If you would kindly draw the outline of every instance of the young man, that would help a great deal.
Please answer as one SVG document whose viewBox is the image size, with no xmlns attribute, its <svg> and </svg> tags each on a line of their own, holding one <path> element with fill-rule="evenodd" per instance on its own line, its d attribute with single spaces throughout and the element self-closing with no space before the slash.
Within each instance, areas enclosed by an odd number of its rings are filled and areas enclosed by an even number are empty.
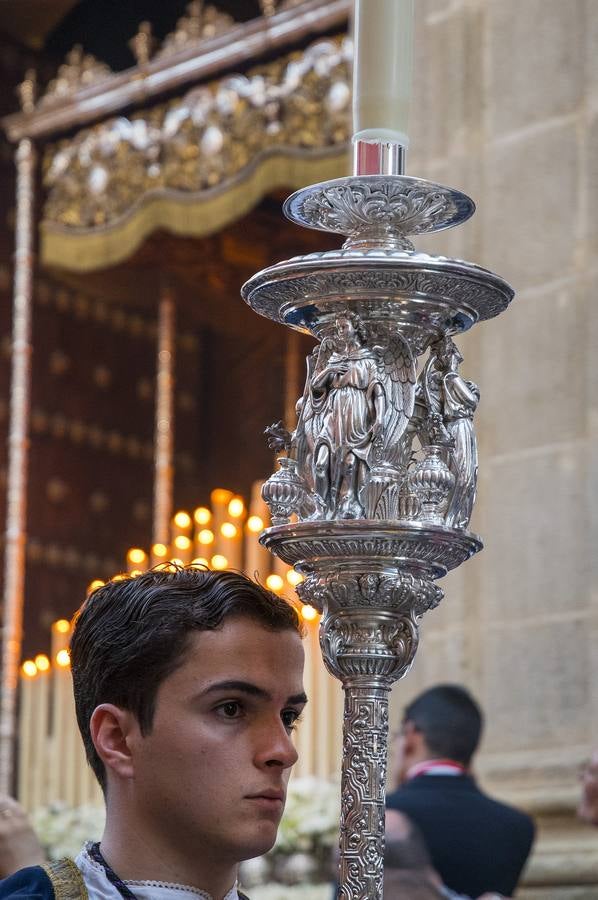
<svg viewBox="0 0 598 900">
<path fill-rule="evenodd" d="M 190 895 L 207 900 L 239 900 L 236 883 L 238 862 L 267 852 L 274 843 L 283 808 L 290 769 L 297 758 L 291 734 L 306 702 L 302 684 L 303 654 L 298 616 L 291 606 L 238 573 L 186 569 L 151 571 L 134 578 L 109 583 L 89 596 L 77 618 L 70 648 L 77 718 L 90 763 L 105 793 L 106 827 L 100 844 L 85 847 L 76 859 L 54 871 L 38 867 L 23 870 L 0 885 L 0 898 L 28 897 L 103 900 L 188 900 Z"/>
<path fill-rule="evenodd" d="M 456 685 L 440 685 L 421 694 L 407 707 L 395 747 L 397 760 L 396 777 L 398 788 L 387 798 L 387 806 L 408 816 L 420 829 L 431 856 L 433 866 L 446 886 L 459 894 L 475 897 L 488 893 L 512 896 L 532 846 L 534 834 L 533 820 L 524 813 L 491 799 L 480 790 L 471 774 L 471 762 L 479 743 L 482 729 L 482 715 L 478 706 L 466 690 Z"/>
</svg>

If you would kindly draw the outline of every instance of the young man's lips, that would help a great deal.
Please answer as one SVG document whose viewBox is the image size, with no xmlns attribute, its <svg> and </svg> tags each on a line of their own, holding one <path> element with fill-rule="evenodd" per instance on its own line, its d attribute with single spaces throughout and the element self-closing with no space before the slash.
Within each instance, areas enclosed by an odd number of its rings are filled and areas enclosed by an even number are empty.
<svg viewBox="0 0 598 900">
<path fill-rule="evenodd" d="M 247 795 L 246 799 L 260 801 L 264 801 L 264 803 L 277 804 L 283 804 L 285 795 L 283 791 L 267 790 L 262 792 L 251 795 Z"/>
</svg>

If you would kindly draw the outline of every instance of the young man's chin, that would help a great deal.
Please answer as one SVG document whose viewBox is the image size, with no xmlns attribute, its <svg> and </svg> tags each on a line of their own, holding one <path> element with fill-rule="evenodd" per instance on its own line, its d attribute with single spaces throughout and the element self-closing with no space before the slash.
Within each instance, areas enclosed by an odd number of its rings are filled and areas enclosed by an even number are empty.
<svg viewBox="0 0 598 900">
<path fill-rule="evenodd" d="M 255 829 L 253 834 L 244 836 L 245 840 L 242 839 L 242 845 L 239 849 L 239 860 L 241 861 L 261 856 L 267 853 L 274 846 L 276 839 L 278 827 L 272 823 L 261 823 L 260 827 Z"/>
</svg>

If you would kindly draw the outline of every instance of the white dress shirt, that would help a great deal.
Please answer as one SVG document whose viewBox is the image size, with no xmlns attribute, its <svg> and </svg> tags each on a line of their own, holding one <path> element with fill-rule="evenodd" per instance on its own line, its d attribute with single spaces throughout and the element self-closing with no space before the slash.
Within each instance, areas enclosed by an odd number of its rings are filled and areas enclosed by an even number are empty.
<svg viewBox="0 0 598 900">
<path fill-rule="evenodd" d="M 190 886 L 156 881 L 125 881 L 124 884 L 128 887 L 138 900 L 191 900 L 196 897 L 202 900 L 215 900 L 210 893 Z M 103 867 L 89 856 L 85 846 L 74 860 L 82 875 L 89 895 L 89 900 L 122 900 L 120 892 L 108 879 Z M 236 884 L 225 896 L 223 900 L 239 900 Z"/>
</svg>

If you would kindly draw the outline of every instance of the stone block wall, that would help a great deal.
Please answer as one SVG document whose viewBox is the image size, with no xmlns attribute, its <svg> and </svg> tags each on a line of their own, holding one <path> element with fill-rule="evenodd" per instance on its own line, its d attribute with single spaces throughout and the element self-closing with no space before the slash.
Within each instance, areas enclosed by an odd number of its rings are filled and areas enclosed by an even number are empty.
<svg viewBox="0 0 598 900">
<path fill-rule="evenodd" d="M 472 525 L 487 545 L 483 553 L 445 580 L 446 600 L 425 619 L 419 655 L 411 675 L 393 691 L 393 717 L 398 720 L 402 705 L 422 689 L 441 680 L 468 684 L 487 712 L 487 728 L 477 770 L 483 783 L 496 795 L 526 807 L 538 817 L 539 837 L 521 896 L 533 900 L 587 900 L 598 895 L 598 832 L 576 821 L 577 767 L 598 741 L 598 304 L 595 297 L 598 283 L 598 2 L 591 0 L 418 0 L 413 110 L 408 171 L 467 191 L 479 205 L 477 215 L 460 229 L 417 242 L 424 250 L 463 257 L 493 269 L 512 283 L 518 293 L 510 310 L 498 319 L 477 327 L 457 341 L 465 357 L 462 372 L 480 385 L 482 399 L 477 418 L 480 453 L 479 495 Z"/>
</svg>

